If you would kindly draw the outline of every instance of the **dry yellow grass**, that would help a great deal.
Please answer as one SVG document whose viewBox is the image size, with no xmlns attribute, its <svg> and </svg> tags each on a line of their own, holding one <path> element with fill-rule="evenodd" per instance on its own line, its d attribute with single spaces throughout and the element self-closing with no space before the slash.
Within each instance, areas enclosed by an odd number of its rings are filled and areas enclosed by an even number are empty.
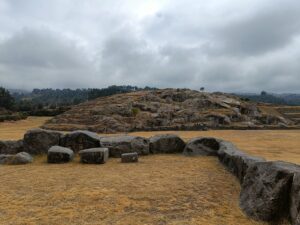
<svg viewBox="0 0 300 225">
<path fill-rule="evenodd" d="M 72 163 L 60 165 L 47 165 L 45 156 L 36 158 L 34 163 L 30 165 L 12 166 L 0 166 L 1 183 L 0 190 L 0 224 L 126 224 L 135 225 L 146 224 L 191 225 L 195 224 L 204 225 L 262 225 L 266 223 L 251 220 L 242 213 L 238 205 L 240 187 L 237 180 L 228 172 L 224 168 L 215 157 L 184 157 L 180 155 L 152 155 L 141 158 L 138 164 L 121 164 L 118 159 L 110 159 L 108 163 L 103 165 L 83 165 L 78 162 L 78 158 Z M 206 132 L 174 132 L 187 139 L 197 136 L 213 136 L 232 141 L 239 147 L 252 154 L 265 156 L 269 159 L 279 159 L 300 163 L 298 152 L 300 131 L 208 131 Z M 0 125 L 0 139 L 16 139 L 21 138 L 25 130 L 18 128 L 18 122 L 8 128 L 12 131 L 8 136 L 6 127 Z M 148 137 L 160 132 L 140 132 L 135 134 Z M 38 126 L 39 122 L 30 117 L 34 127 Z"/>
<path fill-rule="evenodd" d="M 22 139 L 24 134 L 27 130 L 32 128 L 36 128 L 40 126 L 52 117 L 29 117 L 25 120 L 1 122 L 0 123 L 0 140 L 11 140 Z"/>
</svg>

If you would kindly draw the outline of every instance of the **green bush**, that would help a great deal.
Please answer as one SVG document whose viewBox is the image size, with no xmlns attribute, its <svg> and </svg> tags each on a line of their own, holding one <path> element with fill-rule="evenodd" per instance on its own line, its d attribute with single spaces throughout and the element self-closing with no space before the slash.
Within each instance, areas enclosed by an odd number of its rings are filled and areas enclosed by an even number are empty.
<svg viewBox="0 0 300 225">
<path fill-rule="evenodd" d="M 138 108 L 132 108 L 132 115 L 135 117 L 140 111 L 140 109 Z"/>
</svg>

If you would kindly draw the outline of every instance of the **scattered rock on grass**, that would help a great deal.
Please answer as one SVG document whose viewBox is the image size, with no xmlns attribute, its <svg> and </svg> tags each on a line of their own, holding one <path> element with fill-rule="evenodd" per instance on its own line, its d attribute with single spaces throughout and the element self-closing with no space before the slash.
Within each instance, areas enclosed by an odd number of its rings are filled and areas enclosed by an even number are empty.
<svg viewBox="0 0 300 225">
<path fill-rule="evenodd" d="M 82 163 L 97 164 L 103 164 L 107 162 L 109 156 L 109 152 L 108 148 L 90 148 L 92 149 L 87 149 L 79 151 L 80 159 Z"/>
<path fill-rule="evenodd" d="M 131 163 L 138 162 L 138 153 L 136 152 L 132 152 L 134 153 L 123 153 L 121 156 L 121 162 L 124 163 Z"/>
<path fill-rule="evenodd" d="M 71 149 L 59 146 L 52 146 L 48 151 L 47 159 L 48 163 L 64 163 L 68 162 L 72 160 L 74 156 L 74 152 Z"/>
</svg>

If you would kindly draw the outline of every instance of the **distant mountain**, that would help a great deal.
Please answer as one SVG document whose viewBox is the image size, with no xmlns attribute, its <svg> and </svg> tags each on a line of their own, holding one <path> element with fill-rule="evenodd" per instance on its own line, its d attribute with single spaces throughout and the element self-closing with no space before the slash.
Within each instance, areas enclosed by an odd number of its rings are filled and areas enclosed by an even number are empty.
<svg viewBox="0 0 300 225">
<path fill-rule="evenodd" d="M 241 93 L 234 93 L 234 95 L 236 95 L 246 100 L 252 100 L 250 101 L 269 103 L 278 105 L 282 105 L 299 106 L 300 104 L 300 94 L 278 94 L 262 92 L 261 94 Z"/>
</svg>

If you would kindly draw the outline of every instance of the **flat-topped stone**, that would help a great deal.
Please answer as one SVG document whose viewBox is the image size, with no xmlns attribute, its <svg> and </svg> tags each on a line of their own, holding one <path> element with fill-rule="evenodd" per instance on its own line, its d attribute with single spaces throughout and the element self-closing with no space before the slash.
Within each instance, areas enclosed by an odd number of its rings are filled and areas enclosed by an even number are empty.
<svg viewBox="0 0 300 225">
<path fill-rule="evenodd" d="M 124 163 L 133 163 L 138 162 L 138 153 L 136 152 L 132 152 L 134 153 L 123 153 L 121 156 L 121 162 Z"/>
<path fill-rule="evenodd" d="M 59 146 L 53 146 L 48 150 L 47 159 L 48 163 L 64 163 L 68 162 L 72 160 L 74 156 L 74 152 L 71 149 Z"/>
<path fill-rule="evenodd" d="M 109 156 L 109 152 L 108 148 L 90 148 L 92 149 L 88 149 L 82 150 L 78 152 L 80 156 L 80 160 L 82 163 L 99 164 L 103 164 L 107 162 Z"/>
<path fill-rule="evenodd" d="M 99 137 L 96 133 L 88 131 L 77 130 L 66 134 L 61 137 L 59 145 L 65 147 L 69 148 L 76 152 L 80 151 L 80 150 L 92 148 L 96 148 L 100 147 L 100 142 Z"/>
</svg>

